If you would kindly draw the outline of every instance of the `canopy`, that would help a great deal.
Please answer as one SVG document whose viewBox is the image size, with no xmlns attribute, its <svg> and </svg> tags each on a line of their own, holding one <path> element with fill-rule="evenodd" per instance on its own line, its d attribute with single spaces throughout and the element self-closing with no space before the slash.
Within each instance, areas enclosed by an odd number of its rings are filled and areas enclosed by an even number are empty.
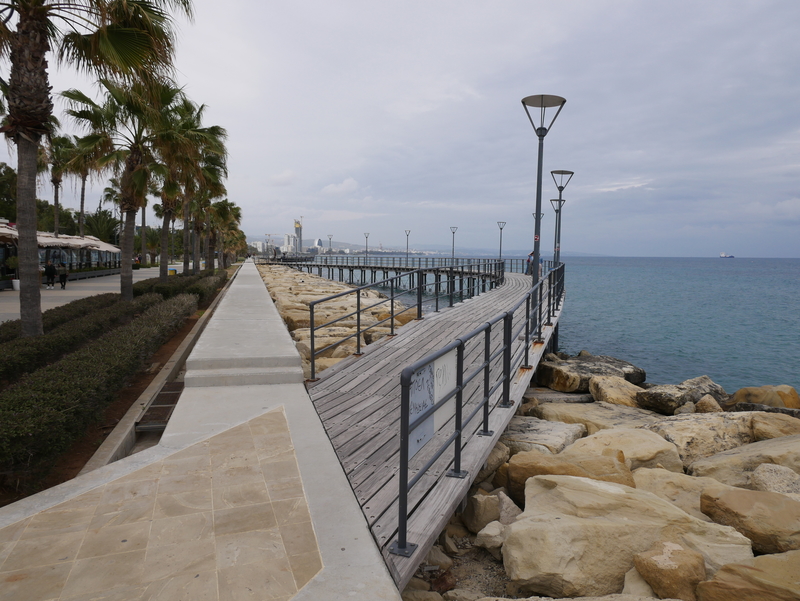
<svg viewBox="0 0 800 601">
<path fill-rule="evenodd" d="M 97 238 L 92 236 L 86 236 L 83 238 L 76 236 L 61 235 L 57 237 L 52 233 L 48 232 L 37 232 L 37 239 L 39 248 L 63 248 L 80 249 L 85 248 L 109 252 L 120 253 L 120 249 L 113 245 L 101 241 Z M 18 235 L 17 229 L 0 223 L 0 243 L 17 243 Z"/>
</svg>

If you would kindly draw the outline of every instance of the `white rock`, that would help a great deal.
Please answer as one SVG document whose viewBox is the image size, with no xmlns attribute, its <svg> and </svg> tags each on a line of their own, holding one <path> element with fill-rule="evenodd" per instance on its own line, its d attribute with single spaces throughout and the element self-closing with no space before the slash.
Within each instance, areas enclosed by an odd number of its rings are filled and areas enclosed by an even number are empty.
<svg viewBox="0 0 800 601">
<path fill-rule="evenodd" d="M 664 468 L 671 471 L 683 473 L 683 465 L 675 445 L 667 441 L 657 434 L 648 430 L 638 429 L 621 428 L 599 431 L 592 435 L 575 442 L 559 454 L 568 457 L 578 454 L 593 454 L 602 455 L 603 451 L 610 448 L 622 450 L 630 468 L 634 470 L 641 467 L 655 467 L 660 464 Z"/>
<path fill-rule="evenodd" d="M 514 416 L 510 421 L 505 432 L 501 435 L 500 440 L 510 451 L 512 456 L 517 453 L 534 449 L 555 454 L 586 434 L 586 428 L 580 424 L 569 424 L 544 420 L 534 417 Z"/>
<path fill-rule="evenodd" d="M 753 490 L 774 492 L 786 494 L 800 494 L 800 475 L 790 468 L 779 465 L 769 464 L 762 464 L 753 471 L 750 480 L 751 487 Z"/>
<path fill-rule="evenodd" d="M 650 586 L 639 573 L 634 566 L 625 575 L 624 584 L 622 594 L 635 595 L 648 598 L 657 598 L 653 590 Z"/>
<path fill-rule="evenodd" d="M 672 416 L 663 418 L 656 423 L 649 426 L 650 430 L 658 434 L 676 446 L 685 467 L 700 459 L 753 442 L 751 427 L 752 416 L 748 411 L 742 413 L 710 413 Z"/>
<path fill-rule="evenodd" d="M 506 530 L 506 526 L 497 521 L 490 523 L 482 530 L 478 534 L 475 541 L 475 546 L 484 548 L 492 554 L 497 560 L 502 560 L 501 548 L 505 540 Z"/>
<path fill-rule="evenodd" d="M 589 403 L 572 403 L 554 402 L 541 405 L 533 410 L 536 416 L 549 421 L 583 424 L 586 428 L 589 435 L 603 429 L 616 428 L 634 428 L 645 427 L 661 420 L 662 416 L 647 410 L 601 402 Z"/>
<path fill-rule="evenodd" d="M 625 378 L 616 376 L 601 376 L 593 376 L 589 381 L 589 390 L 595 401 L 638 408 L 636 401 L 636 395 L 642 388 L 627 381 Z"/>
<path fill-rule="evenodd" d="M 634 471 L 633 475 L 637 489 L 650 492 L 667 501 L 696 518 L 706 521 L 712 520 L 700 511 L 700 497 L 704 488 L 711 486 L 720 486 L 719 482 L 712 478 L 695 477 L 662 469 L 641 468 Z"/>
</svg>

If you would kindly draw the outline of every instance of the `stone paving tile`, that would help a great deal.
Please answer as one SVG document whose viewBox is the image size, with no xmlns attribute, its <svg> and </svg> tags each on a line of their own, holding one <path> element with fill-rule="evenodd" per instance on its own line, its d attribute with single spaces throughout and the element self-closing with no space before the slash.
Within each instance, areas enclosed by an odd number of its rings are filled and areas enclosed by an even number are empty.
<svg viewBox="0 0 800 601">
<path fill-rule="evenodd" d="M 282 409 L 277 409 L 73 499 L 0 530 L 0 601 L 179 601 L 236 601 L 246 599 L 289 600 L 323 568 L 286 419 Z"/>
</svg>

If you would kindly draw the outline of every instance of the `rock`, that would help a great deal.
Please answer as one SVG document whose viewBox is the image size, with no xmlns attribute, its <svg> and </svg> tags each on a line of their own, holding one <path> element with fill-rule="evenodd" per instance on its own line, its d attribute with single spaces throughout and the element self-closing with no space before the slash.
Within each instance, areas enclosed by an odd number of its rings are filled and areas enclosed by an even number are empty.
<svg viewBox="0 0 800 601">
<path fill-rule="evenodd" d="M 696 412 L 695 404 L 692 402 L 686 402 L 681 406 L 674 411 L 674 415 L 688 414 L 692 414 Z M 709 394 L 705 396 L 710 396 Z"/>
<path fill-rule="evenodd" d="M 431 581 L 431 589 L 436 592 L 440 593 L 444 593 L 453 589 L 457 586 L 457 580 L 454 574 L 449 570 L 448 570 Z"/>
<path fill-rule="evenodd" d="M 800 409 L 792 409 L 780 407 L 772 407 L 765 405 L 745 403 L 739 403 L 730 407 L 728 410 L 733 412 L 746 411 L 757 411 L 771 413 L 778 413 L 791 416 L 800 419 Z"/>
<path fill-rule="evenodd" d="M 710 395 L 719 402 L 725 402 L 729 397 L 722 387 L 713 382 L 708 376 L 700 376 L 700 377 L 687 380 L 677 385 L 658 385 L 637 393 L 636 400 L 639 407 L 647 409 L 666 415 L 673 415 L 676 409 L 688 402 L 696 403 L 705 395 Z"/>
<path fill-rule="evenodd" d="M 650 596 L 626 594 L 614 594 L 597 597 L 581 597 L 579 601 L 657 601 L 655 597 Z M 554 599 L 550 597 L 544 597 L 534 596 L 523 599 L 518 599 L 518 601 L 576 601 L 572 598 Z M 483 597 L 477 601 L 509 601 L 508 597 Z M 660 601 L 680 601 L 675 599 L 664 599 Z"/>
<path fill-rule="evenodd" d="M 462 519 L 465 525 L 471 532 L 476 533 L 480 532 L 488 523 L 499 520 L 500 516 L 500 500 L 498 495 L 485 495 L 477 494 L 469 497 L 465 511 L 462 514 Z"/>
<path fill-rule="evenodd" d="M 779 413 L 752 412 L 752 423 L 753 441 L 758 441 L 800 434 L 800 419 Z"/>
<path fill-rule="evenodd" d="M 675 445 L 667 441 L 657 434 L 648 430 L 620 428 L 611 430 L 602 430 L 585 438 L 576 441 L 559 454 L 563 457 L 569 457 L 575 455 L 601 455 L 605 449 L 618 449 L 622 451 L 630 469 L 634 470 L 641 467 L 655 467 L 660 464 L 664 468 L 671 471 L 683 473 L 683 465 Z"/>
<path fill-rule="evenodd" d="M 705 488 L 711 486 L 721 486 L 722 484 L 711 478 L 695 477 L 658 468 L 654 469 L 640 468 L 633 472 L 636 488 L 650 492 L 674 505 L 695 518 L 705 521 L 712 521 L 700 510 L 700 495 Z"/>
<path fill-rule="evenodd" d="M 515 415 L 529 417 L 534 415 L 534 411 L 539 405 L 538 401 L 533 400 L 526 402 L 522 403 L 516 410 Z"/>
<path fill-rule="evenodd" d="M 687 549 L 676 543 L 665 541 L 659 541 L 650 550 L 634 555 L 634 564 L 638 572 L 650 586 L 659 598 L 671 597 L 680 599 L 684 601 L 696 601 L 695 590 L 698 584 L 706 579 L 706 573 L 703 555 L 695 551 Z"/>
<path fill-rule="evenodd" d="M 443 597 L 438 593 L 433 591 L 411 590 L 407 589 L 401 594 L 402 601 L 443 601 Z"/>
<path fill-rule="evenodd" d="M 539 384 L 561 392 L 589 392 L 589 380 L 594 376 L 600 375 L 621 377 L 634 384 L 643 383 L 646 379 L 645 371 L 629 363 L 608 356 L 595 356 L 583 351 L 577 356 L 564 360 L 551 355 L 547 361 L 540 362 L 537 372 L 537 380 Z"/>
<path fill-rule="evenodd" d="M 502 442 L 498 442 L 492 450 L 486 460 L 483 467 L 479 472 L 475 480 L 477 482 L 481 482 L 491 477 L 492 474 L 497 470 L 499 466 L 507 462 L 511 455 L 509 448 L 505 446 Z"/>
<path fill-rule="evenodd" d="M 506 573 L 520 591 L 555 597 L 604 595 L 621 592 L 625 575 L 633 565 L 633 555 L 649 550 L 657 541 L 674 542 L 703 554 L 707 572 L 712 575 L 721 565 L 752 558 L 749 540 L 731 528 L 695 519 L 671 504 L 647 492 L 612 483 L 569 476 L 539 476 L 529 479 L 526 486 L 526 511 L 509 527 L 502 551 Z"/>
<path fill-rule="evenodd" d="M 772 386 L 767 385 L 759 387 L 748 387 L 742 388 L 735 392 L 730 400 L 729 405 L 734 405 L 740 403 L 747 403 L 758 404 L 781 408 L 800 409 L 800 396 L 794 388 L 788 385 Z"/>
<path fill-rule="evenodd" d="M 439 543 L 442 547 L 445 553 L 452 556 L 460 555 L 463 550 L 459 549 L 454 540 L 445 532 L 440 536 Z"/>
<path fill-rule="evenodd" d="M 593 434 L 602 429 L 619 428 L 633 428 L 644 427 L 660 421 L 661 416 L 646 410 L 600 402 L 585 404 L 555 403 L 541 404 L 535 411 L 536 416 L 544 420 L 585 425 L 588 435 Z"/>
<path fill-rule="evenodd" d="M 478 533 L 474 545 L 480 547 L 484 548 L 498 560 L 502 560 L 501 548 L 505 540 L 506 526 L 497 521 L 488 524 Z"/>
<path fill-rule="evenodd" d="M 540 475 L 567 475 L 618 483 L 630 486 L 635 486 L 632 474 L 626 464 L 617 457 L 612 450 L 612 456 L 573 455 L 567 458 L 559 455 L 550 455 L 535 451 L 531 451 L 520 453 L 511 458 L 505 470 L 498 470 L 495 480 L 496 485 L 506 486 L 512 499 L 520 505 L 524 502 L 526 482 L 529 478 Z M 504 475 L 506 479 L 505 484 L 497 480 Z"/>
<path fill-rule="evenodd" d="M 751 540 L 754 551 L 758 553 L 781 553 L 787 551 L 800 549 L 800 503 L 780 493 L 748 490 L 730 487 L 710 487 L 705 489 L 701 495 L 701 510 L 716 523 L 731 526 Z"/>
<path fill-rule="evenodd" d="M 723 566 L 716 574 L 713 579 L 700 583 L 697 589 L 698 601 L 800 601 L 800 551 L 790 551 L 785 553 L 759 556 L 751 560 Z"/>
<path fill-rule="evenodd" d="M 709 413 L 722 412 L 723 410 L 715 398 L 711 395 L 705 395 L 696 403 L 695 408 L 695 412 L 700 413 Z"/>
<path fill-rule="evenodd" d="M 569 403 L 592 403 L 594 400 L 590 393 L 569 393 L 561 392 L 548 388 L 536 386 L 530 386 L 523 395 L 523 399 L 526 403 L 531 402 L 535 402 L 540 405 L 540 404 L 556 402 Z"/>
<path fill-rule="evenodd" d="M 427 565 L 437 566 L 440 570 L 445 571 L 451 568 L 453 564 L 453 560 L 445 554 L 439 546 L 434 545 L 429 552 L 424 560 Z"/>
<path fill-rule="evenodd" d="M 771 464 L 762 464 L 753 471 L 750 478 L 750 488 L 759 491 L 766 491 L 787 494 L 800 494 L 800 475 L 787 467 Z"/>
<path fill-rule="evenodd" d="M 430 583 L 420 578 L 416 577 L 412 577 L 406 587 L 405 591 L 414 590 L 421 590 L 426 591 L 430 590 Z"/>
<path fill-rule="evenodd" d="M 589 381 L 589 390 L 594 400 L 603 403 L 610 403 L 613 405 L 624 405 L 628 407 L 640 407 L 636 403 L 636 394 L 641 388 L 618 376 L 593 376 Z"/>
<path fill-rule="evenodd" d="M 794 435 L 756 442 L 716 454 L 696 461 L 689 466 L 689 473 L 696 476 L 710 477 L 729 485 L 745 488 L 750 487 L 750 475 L 760 464 L 771 463 L 787 467 L 800 474 L 800 435 Z"/>
<path fill-rule="evenodd" d="M 635 595 L 648 598 L 656 598 L 655 594 L 650 586 L 639 573 L 634 566 L 625 575 L 624 584 L 622 594 Z"/>
<path fill-rule="evenodd" d="M 477 601 L 485 596 L 481 593 L 467 589 L 455 588 L 443 594 L 444 601 Z"/>
<path fill-rule="evenodd" d="M 681 415 L 664 418 L 647 428 L 676 446 L 684 466 L 688 466 L 699 459 L 748 444 L 753 441 L 751 427 L 752 419 L 750 414 L 709 413 L 705 414 Z"/>
<path fill-rule="evenodd" d="M 500 437 L 500 441 L 509 449 L 512 456 L 522 451 L 537 450 L 554 454 L 559 452 L 569 445 L 586 434 L 586 428 L 581 424 L 568 424 L 543 420 L 536 417 L 513 416 L 510 421 L 505 431 Z"/>
</svg>

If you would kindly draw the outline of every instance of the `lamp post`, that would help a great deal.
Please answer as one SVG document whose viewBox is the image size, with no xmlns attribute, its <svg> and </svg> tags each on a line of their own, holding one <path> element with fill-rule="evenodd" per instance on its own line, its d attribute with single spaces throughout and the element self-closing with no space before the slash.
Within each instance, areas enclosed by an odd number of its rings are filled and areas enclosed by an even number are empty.
<svg viewBox="0 0 800 601">
<path fill-rule="evenodd" d="M 450 229 L 452 233 L 452 245 L 451 260 L 451 264 L 454 265 L 455 264 L 454 257 L 454 246 L 455 234 L 458 228 L 457 226 L 451 226 Z"/>
<path fill-rule="evenodd" d="M 404 230 L 407 238 L 406 259 L 406 266 L 410 265 L 409 264 L 409 237 L 411 230 Z"/>
<path fill-rule="evenodd" d="M 502 260 L 502 236 L 503 228 L 505 227 L 506 223 L 507 222 L 502 221 L 498 221 L 497 224 L 499 228 L 500 232 L 500 237 L 499 256 L 499 260 Z"/>
<path fill-rule="evenodd" d="M 329 254 L 332 254 L 332 236 L 334 235 L 328 234 L 327 236 L 329 239 Z"/>
<path fill-rule="evenodd" d="M 368 258 L 368 239 L 369 233 L 365 233 L 365 263 L 367 262 Z"/>
<path fill-rule="evenodd" d="M 554 249 L 554 263 L 557 264 L 560 260 L 560 246 L 561 224 L 561 210 L 565 201 L 562 197 L 562 193 L 568 184 L 575 172 L 564 170 L 553 170 L 551 174 L 559 192 L 559 198 L 550 200 L 556 214 Z"/>
<path fill-rule="evenodd" d="M 545 137 L 567 101 L 563 97 L 545 94 L 528 96 L 522 99 L 522 104 L 539 141 L 538 148 L 538 160 L 535 216 L 534 247 L 534 262 L 538 267 L 540 256 L 541 212 L 541 203 L 543 156 L 543 145 Z M 558 107 L 549 125 L 545 126 L 546 109 Z M 535 123 L 530 113 L 529 108 L 539 109 L 539 125 Z M 536 280 L 536 273 L 537 269 L 533 269 L 533 273 Z"/>
</svg>

